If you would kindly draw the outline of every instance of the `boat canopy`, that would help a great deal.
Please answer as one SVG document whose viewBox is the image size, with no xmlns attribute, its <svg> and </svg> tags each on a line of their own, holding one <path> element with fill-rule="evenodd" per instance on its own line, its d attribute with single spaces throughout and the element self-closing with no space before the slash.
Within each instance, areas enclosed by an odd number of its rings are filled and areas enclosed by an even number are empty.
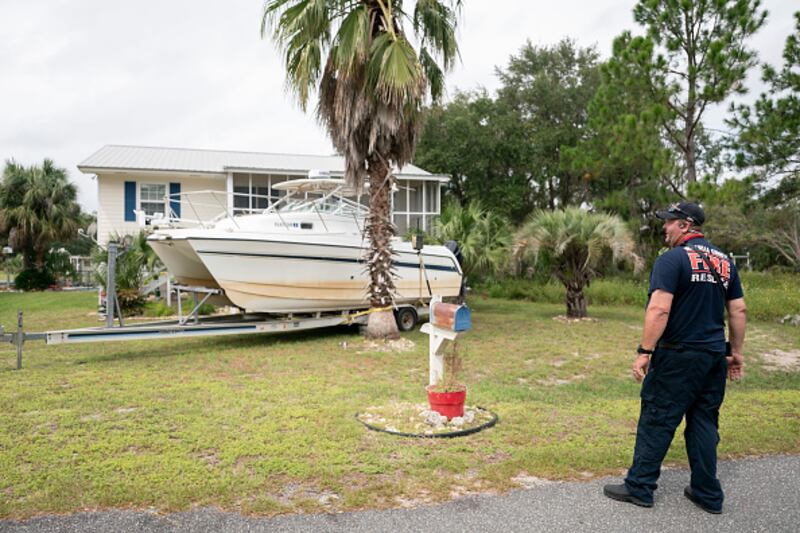
<svg viewBox="0 0 800 533">
<path fill-rule="evenodd" d="M 272 185 L 272 189 L 277 190 L 294 191 L 302 193 L 311 192 L 329 192 L 344 187 L 345 183 L 345 179 L 327 178 L 304 178 L 280 182 Z"/>
</svg>

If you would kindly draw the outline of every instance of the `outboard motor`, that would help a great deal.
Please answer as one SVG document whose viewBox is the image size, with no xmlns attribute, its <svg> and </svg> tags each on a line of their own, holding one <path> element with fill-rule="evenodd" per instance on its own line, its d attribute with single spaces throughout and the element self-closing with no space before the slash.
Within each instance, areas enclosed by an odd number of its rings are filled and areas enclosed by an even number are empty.
<svg viewBox="0 0 800 533">
<path fill-rule="evenodd" d="M 463 272 L 463 256 L 457 243 L 455 240 L 444 241 L 444 246 L 454 255 L 459 265 L 462 269 L 462 281 L 458 298 L 459 303 L 464 303 L 466 298 L 467 288 L 467 279 Z"/>
</svg>

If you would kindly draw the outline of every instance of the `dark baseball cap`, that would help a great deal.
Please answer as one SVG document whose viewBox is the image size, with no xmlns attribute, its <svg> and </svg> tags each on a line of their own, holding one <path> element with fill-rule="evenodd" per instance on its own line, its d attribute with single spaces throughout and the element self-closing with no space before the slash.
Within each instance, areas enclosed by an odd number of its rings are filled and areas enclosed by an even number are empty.
<svg viewBox="0 0 800 533">
<path fill-rule="evenodd" d="M 665 220 L 683 219 L 699 226 L 703 224 L 705 220 L 705 215 L 703 209 L 697 204 L 690 202 L 680 202 L 671 204 L 667 209 L 656 213 L 657 218 Z"/>
</svg>

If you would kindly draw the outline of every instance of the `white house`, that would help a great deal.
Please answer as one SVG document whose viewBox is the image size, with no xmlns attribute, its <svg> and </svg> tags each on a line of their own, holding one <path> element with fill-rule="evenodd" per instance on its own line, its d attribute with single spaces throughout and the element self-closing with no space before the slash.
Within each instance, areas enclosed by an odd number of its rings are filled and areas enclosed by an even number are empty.
<svg viewBox="0 0 800 533">
<path fill-rule="evenodd" d="M 96 175 L 98 191 L 98 241 L 104 245 L 112 234 L 135 233 L 139 231 L 135 211 L 139 210 L 149 215 L 167 212 L 168 194 L 172 212 L 179 217 L 206 221 L 223 212 L 242 212 L 264 208 L 281 196 L 282 192 L 271 188 L 275 183 L 307 176 L 310 170 L 322 170 L 337 178 L 344 175 L 344 159 L 338 156 L 325 156 L 133 146 L 106 145 L 77 166 L 83 173 Z M 429 229 L 433 218 L 441 211 L 441 187 L 449 181 L 448 176 L 432 174 L 412 165 L 407 165 L 396 174 L 398 187 L 393 196 L 393 219 L 401 234 L 409 228 Z"/>
</svg>

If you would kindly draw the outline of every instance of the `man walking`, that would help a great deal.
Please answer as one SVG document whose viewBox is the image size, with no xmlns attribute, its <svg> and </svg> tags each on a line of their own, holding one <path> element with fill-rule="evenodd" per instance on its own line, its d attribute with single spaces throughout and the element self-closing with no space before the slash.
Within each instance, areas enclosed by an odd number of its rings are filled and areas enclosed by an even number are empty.
<svg viewBox="0 0 800 533">
<path fill-rule="evenodd" d="M 743 375 L 742 351 L 745 331 L 746 313 L 741 284 L 735 267 L 728 257 L 705 240 L 700 228 L 706 219 L 703 210 L 695 203 L 684 202 L 671 205 L 668 210 L 656 213 L 664 222 L 665 240 L 671 249 L 657 259 L 651 272 L 649 295 L 643 334 L 632 369 L 633 375 L 638 381 L 644 380 L 641 391 L 641 405 L 633 461 L 623 484 L 604 486 L 604 494 L 610 498 L 651 508 L 661 465 L 681 419 L 686 418 L 685 441 L 691 472 L 691 482 L 683 494 L 706 512 L 717 514 L 722 512 L 723 492 L 716 475 L 719 409 L 724 397 L 726 376 L 736 380 Z M 729 350 L 725 349 L 724 308 L 729 316 Z"/>
</svg>

